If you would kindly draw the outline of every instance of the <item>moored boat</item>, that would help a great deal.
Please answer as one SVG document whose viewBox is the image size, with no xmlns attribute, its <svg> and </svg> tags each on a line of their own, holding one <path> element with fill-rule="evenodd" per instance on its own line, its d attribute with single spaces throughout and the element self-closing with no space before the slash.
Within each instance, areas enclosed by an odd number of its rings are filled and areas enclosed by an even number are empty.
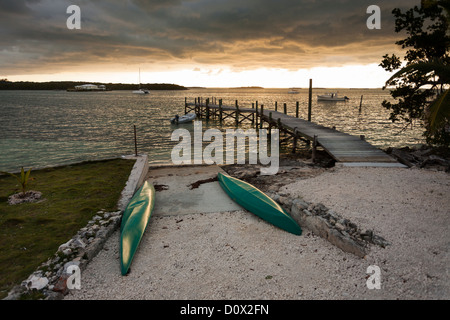
<svg viewBox="0 0 450 320">
<path fill-rule="evenodd" d="M 245 209 L 249 211 L 270 223 L 284 230 L 297 235 L 301 235 L 302 231 L 300 227 L 294 219 L 276 202 L 254 186 L 246 182 L 219 172 L 218 175 L 218 179 L 221 186 L 228 195 L 237 203 Z"/>
<path fill-rule="evenodd" d="M 139 89 L 132 92 L 135 94 L 149 94 L 149 90 L 147 89 Z"/>
<path fill-rule="evenodd" d="M 346 101 L 350 99 L 347 96 L 341 97 L 336 93 L 328 93 L 326 94 L 317 96 L 319 102 L 320 101 Z"/>
<path fill-rule="evenodd" d="M 182 116 L 179 116 L 177 115 L 170 120 L 171 123 L 174 124 L 179 124 L 191 122 L 196 118 L 196 114 L 194 113 L 188 113 Z"/>
</svg>

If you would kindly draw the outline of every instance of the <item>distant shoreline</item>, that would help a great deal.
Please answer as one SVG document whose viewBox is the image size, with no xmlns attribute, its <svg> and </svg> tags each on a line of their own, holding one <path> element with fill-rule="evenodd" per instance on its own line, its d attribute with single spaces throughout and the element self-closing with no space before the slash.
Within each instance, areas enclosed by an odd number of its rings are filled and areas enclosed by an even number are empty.
<svg viewBox="0 0 450 320">
<path fill-rule="evenodd" d="M 106 89 L 101 91 L 135 90 L 139 88 L 138 84 L 107 83 L 89 82 L 59 81 L 61 82 L 27 82 L 23 81 L 19 82 L 14 82 L 2 80 L 0 82 L 0 90 L 59 90 L 64 91 L 75 88 L 75 86 L 78 86 L 86 84 L 93 84 L 98 86 L 103 85 L 107 88 Z M 145 88 L 149 90 L 190 90 L 183 86 L 178 85 L 174 84 L 141 84 L 140 87 Z"/>
</svg>

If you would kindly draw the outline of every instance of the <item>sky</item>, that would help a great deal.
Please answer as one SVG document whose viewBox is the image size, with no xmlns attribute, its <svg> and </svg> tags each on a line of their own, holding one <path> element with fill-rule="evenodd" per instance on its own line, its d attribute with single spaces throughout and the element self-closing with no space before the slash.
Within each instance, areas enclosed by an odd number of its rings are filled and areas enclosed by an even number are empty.
<svg viewBox="0 0 450 320">
<path fill-rule="evenodd" d="M 185 86 L 220 87 L 260 86 L 270 88 L 308 87 L 311 78 L 315 87 L 340 88 L 381 88 L 390 75 L 379 66 L 383 55 L 395 53 L 402 57 L 405 53 L 395 43 L 406 35 L 395 33 L 392 9 L 399 7 L 404 10 L 420 4 L 420 0 L 223 0 L 28 0 L 0 0 L 0 77 L 13 81 L 76 81 L 114 83 L 139 83 L 139 76 L 142 83 L 172 83 Z M 380 29 L 369 29 L 366 22 L 373 15 L 366 10 L 371 4 L 380 7 Z M 80 29 L 68 29 L 67 24 L 73 13 L 66 10 L 71 4 L 80 7 Z"/>
</svg>

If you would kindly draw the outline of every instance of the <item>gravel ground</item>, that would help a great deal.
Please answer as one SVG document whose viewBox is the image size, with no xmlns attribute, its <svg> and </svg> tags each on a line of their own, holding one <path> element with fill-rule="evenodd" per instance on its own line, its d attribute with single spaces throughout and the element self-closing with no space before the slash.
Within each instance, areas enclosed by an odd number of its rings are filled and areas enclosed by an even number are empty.
<svg viewBox="0 0 450 320">
<path fill-rule="evenodd" d="M 292 235 L 268 224 L 250 213 L 242 211 L 174 216 L 160 216 L 152 218 L 127 276 L 120 276 L 119 251 L 119 232 L 114 233 L 101 251 L 82 274 L 80 290 L 72 290 L 65 299 L 159 299 L 170 300 L 261 299 L 284 300 L 311 299 L 450 299 L 449 262 L 450 177 L 448 173 L 414 169 L 370 168 L 332 168 L 313 178 L 300 180 L 280 188 L 281 192 L 304 198 L 308 202 L 321 203 L 363 228 L 371 229 L 393 244 L 384 249 L 373 245 L 364 260 L 343 251 L 305 229 L 302 236 Z M 381 289 L 368 289 L 366 282 L 369 275 L 366 269 L 372 265 L 379 266 L 381 271 Z"/>
</svg>

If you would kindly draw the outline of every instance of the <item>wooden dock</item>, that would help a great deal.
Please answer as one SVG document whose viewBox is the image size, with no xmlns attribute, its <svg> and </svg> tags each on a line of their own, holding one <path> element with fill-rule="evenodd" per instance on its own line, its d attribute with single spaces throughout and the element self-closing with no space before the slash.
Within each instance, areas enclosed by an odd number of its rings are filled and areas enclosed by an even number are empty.
<svg viewBox="0 0 450 320">
<path fill-rule="evenodd" d="M 229 118 L 233 119 L 237 125 L 245 121 L 249 121 L 258 128 L 263 128 L 265 124 L 267 129 L 277 128 L 288 137 L 284 140 L 293 139 L 293 151 L 294 153 L 299 139 L 310 145 L 312 141 L 313 153 L 313 159 L 317 145 L 321 147 L 335 160 L 346 165 L 362 165 L 403 167 L 395 159 L 379 149 L 373 146 L 365 140 L 364 136 L 354 136 L 299 118 L 299 106 L 298 101 L 296 107 L 296 116 L 291 116 L 287 114 L 286 104 L 284 104 L 284 112 L 265 109 L 263 105 L 258 106 L 258 103 L 253 103 L 251 108 L 240 108 L 237 100 L 234 106 L 226 105 L 222 105 L 222 100 L 211 102 L 207 98 L 204 103 L 201 98 L 196 98 L 194 103 L 189 103 L 185 99 L 185 113 L 191 112 L 195 112 L 199 118 L 212 119 L 216 119 L 221 122 Z"/>
</svg>

